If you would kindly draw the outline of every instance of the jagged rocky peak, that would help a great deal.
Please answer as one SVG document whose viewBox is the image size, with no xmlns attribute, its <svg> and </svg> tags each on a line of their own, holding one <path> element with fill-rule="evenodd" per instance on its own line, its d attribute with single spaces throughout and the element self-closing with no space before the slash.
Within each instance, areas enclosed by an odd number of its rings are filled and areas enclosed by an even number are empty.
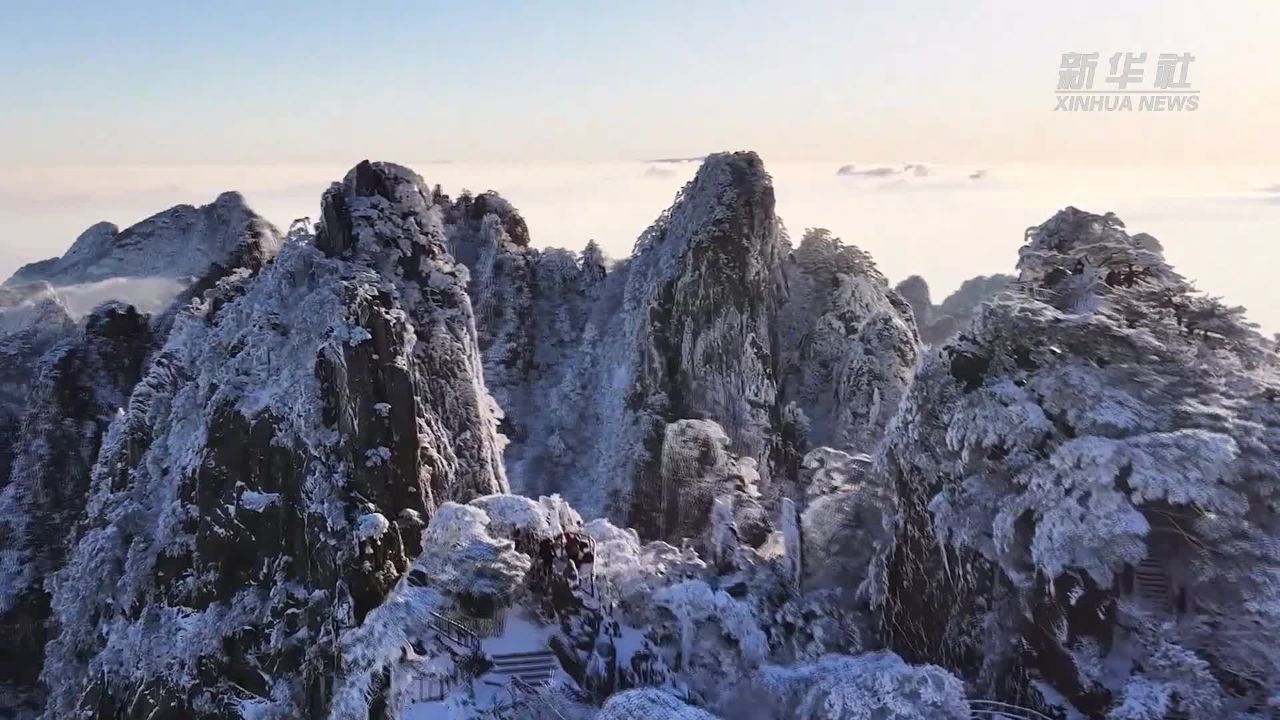
<svg viewBox="0 0 1280 720">
<path fill-rule="evenodd" d="M 917 356 L 919 343 L 910 307 L 888 284 L 868 254 L 821 229 L 808 229 L 785 267 L 787 294 L 778 325 L 783 404 L 791 426 L 799 426 L 802 439 L 789 454 L 788 477 L 794 481 L 798 471 L 797 464 L 806 447 L 827 446 L 854 453 L 866 453 L 875 449 L 910 379 Z"/>
<path fill-rule="evenodd" d="M 380 162 L 375 163 L 365 160 L 348 172 L 342 183 L 335 183 L 324 193 L 322 207 L 322 223 L 316 234 L 316 246 L 331 257 L 341 257 L 356 249 L 369 256 L 389 251 L 407 258 L 423 251 L 438 253 L 439 249 L 431 244 L 440 238 L 428 236 L 433 227 L 429 214 L 432 204 L 432 197 L 421 177 L 411 170 L 395 164 Z M 378 227 L 375 218 L 392 224 L 386 227 Z"/>
<path fill-rule="evenodd" d="M 108 223 L 97 224 L 82 234 L 64 256 L 24 267 L 0 287 L 0 355 L 4 358 L 0 391 L 0 486 L 8 481 L 28 392 L 32 390 L 41 357 L 59 343 L 72 337 L 78 325 L 103 301 L 128 301 L 160 315 L 155 321 L 156 331 L 144 335 L 161 342 L 176 311 L 235 271 L 256 271 L 273 257 L 282 242 L 276 229 L 249 210 L 239 193 L 224 193 L 214 203 L 200 208 L 180 206 L 158 214 L 123 231 Z"/>
<path fill-rule="evenodd" d="M 1154 238 L 1144 233 L 1128 236 L 1123 222 L 1112 213 L 1096 215 L 1068 206 L 1044 224 L 1027 230 L 1027 241 L 1019 251 L 1019 281 L 1042 289 L 1047 301 L 1062 309 L 1067 309 L 1091 296 L 1106 292 L 1107 287 L 1131 287 L 1138 283 L 1167 285 L 1180 292 L 1190 291 L 1190 285 L 1165 262 L 1162 245 Z"/>
<path fill-rule="evenodd" d="M 201 277 L 214 265 L 230 266 L 243 264 L 246 253 L 270 256 L 278 251 L 281 240 L 279 232 L 269 223 L 253 212 L 239 193 L 230 192 L 221 194 L 212 204 L 199 207 L 179 205 L 122 230 L 109 223 L 99 223 L 86 230 L 63 256 L 23 266 L 6 284 L 13 284 L 44 280 L 55 286 L 74 285 L 117 278 L 162 277 L 180 279 Z"/>
<path fill-rule="evenodd" d="M 680 192 L 675 203 L 637 242 L 635 255 L 639 258 L 664 248 L 666 256 L 679 255 L 699 246 L 716 247 L 725 252 L 740 253 L 756 246 L 767 252 L 774 250 L 779 237 L 772 181 L 758 155 L 753 152 L 714 153 L 706 158 L 691 181 Z"/>
<path fill-rule="evenodd" d="M 926 319 L 930 310 L 933 306 L 930 289 L 926 280 L 918 275 L 911 275 L 896 285 L 895 289 L 911 307 L 918 323 Z"/>
<path fill-rule="evenodd" d="M 776 213 L 772 182 L 757 154 L 742 152 L 710 155 L 668 208 L 638 239 L 632 256 L 608 267 L 596 243 L 577 253 L 535 249 L 513 240 L 500 214 L 491 212 L 477 221 L 453 202 L 445 216 L 450 252 L 468 267 L 486 378 L 504 412 L 502 431 L 511 441 L 505 455 L 514 488 L 527 494 L 561 492 L 592 514 L 624 518 L 648 537 L 672 537 L 688 528 L 661 509 L 681 492 L 660 466 L 669 426 L 682 420 L 705 420 L 722 426 L 733 461 L 755 463 L 764 495 L 773 503 L 786 484 L 770 489 L 774 476 L 793 482 L 808 445 L 829 444 L 863 453 L 877 442 L 915 362 L 917 344 L 910 313 L 866 254 L 823 231 L 811 232 L 793 251 Z"/>
<path fill-rule="evenodd" d="M 53 715 L 210 718 L 238 715 L 247 696 L 259 698 L 273 717 L 328 716 L 334 670 L 348 634 L 383 601 L 421 550 L 421 531 L 440 503 L 505 491 L 497 408 L 485 389 L 464 270 L 445 253 L 442 218 L 420 178 L 404 168 L 383 163 L 363 163 L 325 193 L 323 219 L 314 240 L 299 233 L 261 273 L 232 272 L 175 317 L 166 340 L 108 431 L 91 477 L 88 508 L 65 567 L 48 580 L 57 635 L 48 648 L 44 676 Z"/>
<path fill-rule="evenodd" d="M 585 276 L 591 280 L 598 280 L 603 278 L 607 271 L 607 260 L 598 243 L 594 239 L 587 242 L 581 256 L 581 265 Z"/>
<path fill-rule="evenodd" d="M 446 207 L 446 222 L 450 225 L 467 225 L 474 231 L 491 215 L 498 221 L 506 235 L 507 241 L 519 247 L 529 247 L 530 237 L 526 222 L 511 203 L 494 191 L 487 191 L 474 196 L 464 192 L 457 200 L 450 204 L 446 195 L 442 199 Z"/>
<path fill-rule="evenodd" d="M 663 415 L 670 420 L 699 416 L 717 421 L 724 427 L 739 454 L 766 462 L 772 440 L 770 408 L 777 403 L 775 356 L 771 328 L 783 295 L 782 260 L 788 248 L 776 215 L 772 183 L 757 154 L 748 152 L 710 155 L 668 211 L 641 236 L 629 266 L 625 292 L 626 328 L 633 336 L 633 375 L 627 404 Z"/>
<path fill-rule="evenodd" d="M 878 591 L 887 643 L 910 660 L 944 663 L 975 684 L 985 696 L 1050 708 L 1064 703 L 1085 715 L 1100 717 L 1117 708 L 1157 707 L 1156 716 L 1236 717 L 1265 706 L 1277 675 L 1280 516 L 1271 501 L 1280 478 L 1280 362 L 1271 343 L 1243 319 L 1242 312 L 1199 293 L 1166 263 L 1153 237 L 1127 234 L 1118 218 L 1068 208 L 1028 233 L 1019 261 L 1020 281 L 982 307 L 966 331 L 927 354 L 888 438 L 882 464 L 898 498 L 895 538 Z"/>
</svg>

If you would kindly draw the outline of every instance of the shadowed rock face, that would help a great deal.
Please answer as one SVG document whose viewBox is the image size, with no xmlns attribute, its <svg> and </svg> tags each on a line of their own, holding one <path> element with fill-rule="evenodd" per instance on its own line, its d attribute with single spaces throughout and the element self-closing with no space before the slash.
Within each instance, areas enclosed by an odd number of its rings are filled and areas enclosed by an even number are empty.
<svg viewBox="0 0 1280 720">
<path fill-rule="evenodd" d="M 239 193 L 224 193 L 212 204 L 198 208 L 179 205 L 122 231 L 107 222 L 95 225 L 82 234 L 64 256 L 24 267 L 0 287 L 0 413 L 0 486 L 8 482 L 20 432 L 28 394 L 33 389 L 41 358 L 58 344 L 71 339 L 82 318 L 75 317 L 62 287 L 111 279 L 125 279 L 116 289 L 128 293 L 130 279 L 168 278 L 191 284 L 168 303 L 169 309 L 156 318 L 146 337 L 162 342 L 177 311 L 213 287 L 221 279 L 234 272 L 257 272 L 278 252 L 282 239 L 274 227 L 248 209 Z M 110 295 L 111 289 L 101 289 L 95 294 Z"/>
<path fill-rule="evenodd" d="M 725 428 L 732 454 L 755 461 L 768 494 L 776 495 L 793 479 L 807 444 L 821 443 L 865 449 L 876 440 L 910 375 L 916 343 L 910 312 L 863 253 L 819 232 L 793 250 L 776 217 L 772 182 L 754 152 L 711 155 L 672 205 L 640 238 L 632 255 L 606 271 L 597 247 L 580 254 L 532 249 L 507 230 L 514 223 L 508 204 L 488 200 L 494 211 L 476 221 L 477 202 L 457 203 L 446 215 L 451 252 L 468 266 L 487 378 L 505 413 L 503 431 L 512 441 L 505 456 L 515 489 L 528 494 L 560 492 L 589 514 L 611 514 L 653 537 L 671 537 L 676 528 L 664 528 L 665 506 L 674 495 L 659 467 L 667 425 L 682 419 L 710 419 Z"/>
<path fill-rule="evenodd" d="M 379 605 L 419 551 L 421 530 L 438 504 L 505 490 L 495 407 L 484 386 L 464 271 L 445 252 L 441 214 L 419 176 L 393 164 L 363 163 L 324 194 L 323 222 L 313 243 L 299 236 L 261 273 L 231 273 L 174 318 L 169 336 L 130 398 L 126 412 L 111 425 L 91 481 L 89 513 L 66 566 L 54 579 L 52 605 L 60 635 L 50 644 L 43 678 L 50 688 L 49 712 L 107 718 L 214 718 L 237 714 L 247 691 L 285 717 L 324 717 L 343 636 Z"/>
<path fill-rule="evenodd" d="M 0 488 L 8 482 L 20 432 L 27 394 L 40 359 L 50 350 L 74 332 L 75 323 L 65 304 L 52 294 L 49 286 L 38 283 L 14 288 L 0 286 Z"/>
<path fill-rule="evenodd" d="M 0 625 L 6 641 L 0 644 L 0 676 L 20 687 L 34 688 L 40 671 L 47 635 L 45 624 L 49 616 L 49 598 L 42 581 L 64 565 L 69 531 L 82 519 L 89 491 L 90 474 L 106 429 L 141 376 L 144 361 L 153 343 L 148 318 L 125 305 L 106 305 L 90 315 L 82 327 L 44 356 L 37 366 L 31 392 L 27 395 L 11 480 L 0 493 L 0 542 L 10 554 L 0 569 Z"/>
</svg>

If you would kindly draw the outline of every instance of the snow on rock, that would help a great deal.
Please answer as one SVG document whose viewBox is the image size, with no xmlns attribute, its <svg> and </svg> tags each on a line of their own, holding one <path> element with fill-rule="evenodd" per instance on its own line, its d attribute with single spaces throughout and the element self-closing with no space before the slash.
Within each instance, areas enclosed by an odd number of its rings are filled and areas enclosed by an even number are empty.
<svg viewBox="0 0 1280 720">
<path fill-rule="evenodd" d="M 911 666 L 892 653 L 880 652 L 855 657 L 830 655 L 810 664 L 790 666 L 772 666 L 764 669 L 755 681 L 758 685 L 757 692 L 746 694 L 755 707 L 743 709 L 762 717 L 769 717 L 765 708 L 776 709 L 776 716 L 800 720 L 959 720 L 970 717 L 962 682 L 939 666 Z"/>
<path fill-rule="evenodd" d="M 785 267 L 788 296 L 778 322 L 782 401 L 800 416 L 778 430 L 800 434 L 803 448 L 825 446 L 848 452 L 874 451 L 910 380 L 916 363 L 919 343 L 910 307 L 889 285 L 868 254 L 821 229 L 808 229 Z M 793 465 L 800 460 L 799 454 L 789 460 Z"/>
<path fill-rule="evenodd" d="M 0 286 L 0 486 L 8 482 L 15 453 L 21 450 L 17 448 L 27 396 L 43 356 L 74 333 L 76 326 L 70 308 L 45 283 L 18 287 Z"/>
<path fill-rule="evenodd" d="M 256 512 L 261 512 L 280 501 L 280 493 L 267 493 L 249 490 L 240 493 L 240 505 L 248 510 Z"/>
<path fill-rule="evenodd" d="M 391 525 L 385 516 L 379 513 L 370 513 L 359 517 L 356 523 L 355 533 L 356 539 L 362 541 L 378 539 L 390 529 Z"/>
<path fill-rule="evenodd" d="M 199 207 L 179 205 L 122 230 L 109 223 L 96 224 L 81 234 L 64 256 L 30 264 L 18 270 L 6 285 L 43 281 L 55 286 L 72 286 L 118 278 L 199 278 L 215 264 L 231 267 L 244 264 L 242 254 L 247 252 L 274 255 L 280 244 L 280 236 L 277 230 L 251 210 L 239 193 L 229 192 L 221 195 L 211 204 Z"/>
<path fill-rule="evenodd" d="M 171 328 L 122 414 L 111 423 L 91 478 L 86 519 L 79 528 L 66 566 L 47 582 L 60 635 L 50 644 L 44 671 L 52 716 L 73 716 L 86 697 L 139 698 L 129 712 L 145 716 L 167 706 L 187 718 L 224 717 L 250 705 L 262 717 L 323 716 L 330 704 L 332 667 L 353 641 L 347 639 L 403 579 L 421 547 L 423 524 L 440 503 L 504 491 L 497 409 L 485 390 L 463 269 L 447 255 L 440 215 L 420 177 L 395 165 L 363 163 L 324 194 L 323 219 L 315 237 L 295 232 L 276 259 L 260 272 L 225 273 L 170 319 Z M 240 502 L 246 493 L 278 494 L 279 500 L 254 510 Z M 371 449 L 386 462 L 366 464 Z"/>
<path fill-rule="evenodd" d="M 1020 253 L 1019 281 L 982 308 L 967 331 L 929 352 L 890 432 L 882 464 L 898 500 L 895 540 L 874 583 L 889 646 L 911 660 L 937 662 L 954 669 L 988 694 L 1012 699 L 1037 695 L 1097 715 L 1163 683 L 1174 711 L 1193 718 L 1220 717 L 1265 702 L 1280 667 L 1280 656 L 1241 637 L 1279 647 L 1280 519 L 1273 500 L 1280 475 L 1280 364 L 1270 343 L 1242 318 L 1242 311 L 1200 294 L 1165 262 L 1158 243 L 1148 235 L 1127 235 L 1120 220 L 1068 208 L 1029 232 Z M 1046 694 L 1017 679 L 1038 675 Z"/>
<path fill-rule="evenodd" d="M 716 720 L 716 716 L 698 708 L 688 705 L 670 694 L 657 689 L 639 689 L 618 694 L 610 698 L 598 716 L 596 720 Z"/>
<path fill-rule="evenodd" d="M 808 500 L 798 523 L 801 531 L 800 543 L 805 561 L 801 571 L 802 582 L 808 590 L 828 589 L 842 593 L 845 602 L 854 602 L 868 579 L 872 562 L 891 540 L 896 507 L 892 491 L 870 467 L 871 459 L 864 455 L 855 456 L 830 448 L 818 448 L 805 455 L 801 480 Z"/>
<path fill-rule="evenodd" d="M 596 245 L 579 254 L 528 248 L 514 210 L 492 194 L 458 200 L 446 215 L 451 250 L 469 269 L 487 379 L 504 411 L 502 430 L 511 441 L 505 454 L 515 490 L 529 495 L 560 492 L 589 516 L 607 515 L 637 528 L 643 536 L 675 539 L 702 531 L 673 518 L 672 489 L 662 477 L 668 425 L 684 420 L 710 420 L 723 428 L 729 453 L 755 463 L 761 489 L 770 503 L 786 493 L 808 443 L 864 451 L 874 446 L 911 374 L 917 345 L 909 307 L 890 288 L 866 255 L 822 231 L 812 232 L 793 250 L 775 214 L 772 182 L 754 152 L 710 155 L 673 204 L 638 240 L 632 256 L 607 269 Z M 712 497 L 705 497 L 692 514 L 702 520 Z"/>
<path fill-rule="evenodd" d="M 456 608 L 460 597 L 482 595 L 504 598 L 512 596 L 530 568 L 529 559 L 515 551 L 510 541 L 490 535 L 488 515 L 476 508 L 447 502 L 437 510 L 422 537 L 422 551 L 403 578 L 377 608 L 373 609 L 359 626 L 347 631 L 341 641 L 341 672 L 336 680 L 333 702 L 327 716 L 333 720 L 367 718 L 374 703 L 401 708 L 405 700 L 384 683 L 387 674 L 402 671 L 407 648 L 433 648 L 432 654 L 414 661 L 415 671 L 443 672 L 453 667 L 452 655 L 439 637 L 439 626 L 433 616 Z"/>
<path fill-rule="evenodd" d="M 967 717 L 963 682 L 979 697 L 1098 717 L 1218 719 L 1262 712 L 1280 675 L 1280 514 L 1280 359 L 1238 310 L 1202 295 L 1168 266 L 1155 239 L 1126 233 L 1118 219 L 1069 209 L 1027 234 L 1015 279 L 977 279 L 936 307 L 918 278 L 891 289 L 867 254 L 816 228 L 793 247 L 774 213 L 772 182 L 754 153 L 713 154 L 625 260 L 611 265 L 593 243 L 580 253 L 534 249 L 519 213 L 493 192 L 451 199 L 403 166 L 363 162 L 325 192 L 317 229 L 297 223 L 284 243 L 233 194 L 205 208 L 175 208 L 127 230 L 92 227 L 64 257 L 26 267 L 0 294 L 0 627 L 18 639 L 0 646 L 0 712 L 10 695 L 48 696 L 45 717 L 470 718 L 553 711 L 563 718 L 771 718 L 775 720 L 908 720 Z M 79 327 L 61 285 L 113 287 L 114 278 L 177 277 L 198 278 L 156 319 L 117 303 L 94 309 Z M 536 690 L 486 685 L 493 654 L 531 650 L 554 653 L 554 683 Z M 413 679 L 449 680 L 450 698 L 430 709 L 405 708 Z M 493 631 L 476 650 L 447 615 Z"/>
<path fill-rule="evenodd" d="M 24 404 L 11 479 L 0 490 L 0 611 L 0 626 L 42 628 L 49 615 L 48 599 L 42 581 L 63 566 L 71 531 L 83 516 L 88 499 L 91 471 L 104 435 L 138 381 L 153 340 L 147 318 L 129 306 L 109 304 L 98 309 L 40 360 Z M 45 632 L 16 633 L 17 641 L 0 644 L 0 676 L 27 688 L 35 685 L 44 653 Z"/>
</svg>

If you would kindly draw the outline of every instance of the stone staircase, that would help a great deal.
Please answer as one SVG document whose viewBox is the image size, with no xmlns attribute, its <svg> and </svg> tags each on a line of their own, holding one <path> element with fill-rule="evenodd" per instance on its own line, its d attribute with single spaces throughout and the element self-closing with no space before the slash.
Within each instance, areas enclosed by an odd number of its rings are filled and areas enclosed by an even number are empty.
<svg viewBox="0 0 1280 720">
<path fill-rule="evenodd" d="M 1174 610 L 1171 595 L 1171 583 L 1168 575 L 1162 567 L 1153 558 L 1146 557 L 1134 567 L 1134 594 L 1149 603 L 1152 608 L 1167 612 Z"/>
<path fill-rule="evenodd" d="M 490 684 L 505 684 L 509 681 L 515 681 L 532 686 L 544 685 L 551 680 L 559 666 L 556 656 L 551 651 L 544 650 L 531 652 L 491 655 L 493 665 L 488 674 L 495 676 L 496 681 Z"/>
</svg>

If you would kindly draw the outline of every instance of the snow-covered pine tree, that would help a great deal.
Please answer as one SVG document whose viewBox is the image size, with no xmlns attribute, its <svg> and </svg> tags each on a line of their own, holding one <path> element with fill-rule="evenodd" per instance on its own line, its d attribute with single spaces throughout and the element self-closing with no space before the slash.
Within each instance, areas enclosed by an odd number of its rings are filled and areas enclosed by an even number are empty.
<svg viewBox="0 0 1280 720">
<path fill-rule="evenodd" d="M 1234 309 L 1199 293 L 1167 264 L 1154 237 L 1127 234 L 1118 219 L 1068 208 L 1027 234 L 1014 287 L 983 308 L 971 326 L 927 356 L 891 432 L 882 464 L 897 492 L 900 509 L 895 540 L 879 585 L 886 641 L 911 661 L 935 661 L 955 669 L 990 694 L 1014 700 L 1064 701 L 1092 715 L 1141 695 L 1163 697 L 1173 713 L 1208 720 L 1263 702 L 1276 689 L 1280 578 L 1280 380 L 1274 348 Z"/>
</svg>

